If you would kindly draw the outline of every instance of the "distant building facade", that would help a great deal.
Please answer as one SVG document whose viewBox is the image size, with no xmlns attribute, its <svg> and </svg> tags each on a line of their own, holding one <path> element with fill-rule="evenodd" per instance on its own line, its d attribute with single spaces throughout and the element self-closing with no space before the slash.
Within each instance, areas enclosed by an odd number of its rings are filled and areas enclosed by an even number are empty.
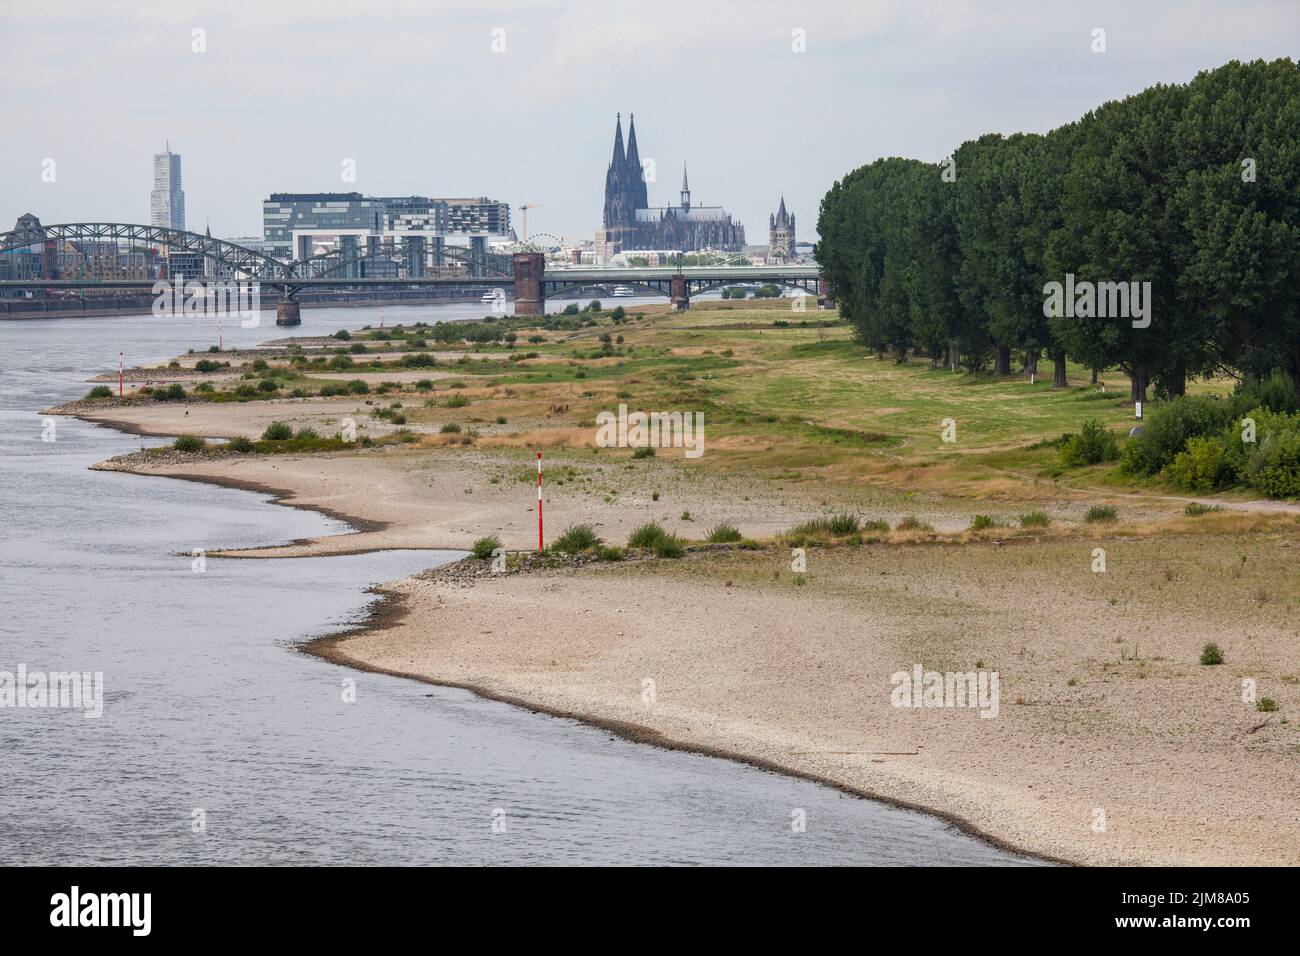
<svg viewBox="0 0 1300 956">
<path fill-rule="evenodd" d="M 617 118 L 613 155 L 606 174 L 602 229 L 597 232 L 595 245 L 598 256 L 609 258 L 623 250 L 638 249 L 670 249 L 682 251 L 712 250 L 737 253 L 745 246 L 744 226 L 733 221 L 731 215 L 721 206 L 693 206 L 685 165 L 679 205 L 654 207 L 649 204 L 633 117 L 630 121 L 629 133 L 625 150 L 620 114 Z"/>
<path fill-rule="evenodd" d="M 181 155 L 170 151 L 169 144 L 163 152 L 153 156 L 153 188 L 151 194 L 150 225 L 180 230 L 185 230 L 185 198 L 182 184 Z"/>
<path fill-rule="evenodd" d="M 792 260 L 796 257 L 795 216 L 788 213 L 782 195 L 778 211 L 769 217 L 769 246 L 768 255 L 770 261 Z"/>
<path fill-rule="evenodd" d="M 381 262 L 384 250 L 395 251 L 400 247 L 407 260 L 408 274 L 423 274 L 426 268 L 441 265 L 444 242 L 450 238 L 468 238 L 473 249 L 486 252 L 488 239 L 511 236 L 509 204 L 489 198 L 368 197 L 357 193 L 273 193 L 263 204 L 263 253 L 282 260 L 306 259 L 322 251 L 364 251 L 373 260 L 360 266 L 370 275 L 391 268 Z"/>
</svg>

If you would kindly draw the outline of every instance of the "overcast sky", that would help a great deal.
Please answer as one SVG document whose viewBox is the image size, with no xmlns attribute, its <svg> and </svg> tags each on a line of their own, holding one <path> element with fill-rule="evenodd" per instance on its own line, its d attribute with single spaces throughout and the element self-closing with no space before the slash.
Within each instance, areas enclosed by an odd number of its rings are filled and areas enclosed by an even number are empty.
<svg viewBox="0 0 1300 956">
<path fill-rule="evenodd" d="M 885 154 L 940 160 L 958 144 L 986 132 L 1042 131 L 1157 82 L 1180 82 L 1228 60 L 1294 56 L 1300 46 L 1300 1 L 1230 0 L 1223 2 L 936 2 L 688 0 L 455 3 L 312 0 L 99 3 L 52 0 L 4 0 L 0 13 L 4 137 L 0 157 L 0 229 L 30 210 L 47 223 L 97 220 L 148 222 L 152 156 L 167 141 L 183 156 L 188 228 L 226 236 L 261 235 L 261 201 L 272 191 L 357 191 L 377 195 L 490 196 L 512 204 L 532 203 L 530 229 L 588 239 L 599 225 L 615 112 L 635 112 L 642 157 L 656 161 L 651 203 L 675 203 L 685 159 L 696 203 L 723 204 L 746 226 L 750 243 L 766 241 L 767 218 L 783 190 L 802 238 L 813 239 L 819 198 L 836 178 Z M 345 159 L 356 160 L 356 183 L 340 179 Z M 1092 52 L 1094 28 L 1105 29 L 1105 53 Z M 41 179 L 45 160 L 54 159 L 54 183 Z M 207 51 L 194 52 L 199 29 Z"/>
</svg>

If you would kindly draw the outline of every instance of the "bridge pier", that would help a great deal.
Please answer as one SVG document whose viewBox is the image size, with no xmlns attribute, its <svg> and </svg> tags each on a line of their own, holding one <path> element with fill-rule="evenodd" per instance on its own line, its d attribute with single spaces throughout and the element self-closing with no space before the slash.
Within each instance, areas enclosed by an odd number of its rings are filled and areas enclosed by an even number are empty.
<svg viewBox="0 0 1300 956">
<path fill-rule="evenodd" d="M 685 310 L 689 308 L 689 298 L 686 277 L 682 274 L 675 274 L 671 276 L 670 293 L 671 305 L 674 310 Z"/>
<path fill-rule="evenodd" d="M 544 268 L 544 255 L 539 252 L 515 253 L 512 258 L 514 281 L 514 315 L 545 315 L 545 297 L 543 284 Z"/>
<path fill-rule="evenodd" d="M 829 282 L 823 275 L 818 275 L 818 284 L 817 305 L 818 309 L 827 309 L 831 307 L 831 299 Z"/>
<path fill-rule="evenodd" d="M 294 326 L 301 325 L 300 304 L 296 301 L 289 298 L 278 303 L 276 307 L 276 326 Z"/>
</svg>

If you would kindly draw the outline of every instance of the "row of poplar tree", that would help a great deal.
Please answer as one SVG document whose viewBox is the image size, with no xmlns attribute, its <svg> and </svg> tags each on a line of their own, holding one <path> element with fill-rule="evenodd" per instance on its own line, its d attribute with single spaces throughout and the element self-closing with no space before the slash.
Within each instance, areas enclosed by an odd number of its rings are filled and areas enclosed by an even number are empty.
<svg viewBox="0 0 1300 956">
<path fill-rule="evenodd" d="M 1183 393 L 1189 378 L 1226 372 L 1249 380 L 1279 370 L 1294 383 L 1300 380 L 1300 68 L 1291 59 L 1227 63 L 1184 84 L 1157 85 L 1123 100 L 1108 102 L 1078 120 L 1044 134 L 989 134 L 963 144 L 940 163 L 889 157 L 852 171 L 821 200 L 816 255 L 842 313 L 864 345 L 902 359 L 918 353 L 952 366 L 1010 375 L 1013 354 L 1035 373 L 1040 355 L 1054 359 L 1054 385 L 1066 386 L 1066 357 L 1094 370 L 1118 367 L 1132 379 L 1134 399 Z M 1066 282 L 1067 273 L 1078 283 L 1151 283 L 1151 322 L 1145 328 L 1119 317 L 1091 318 L 1045 314 L 1046 284 Z"/>
</svg>

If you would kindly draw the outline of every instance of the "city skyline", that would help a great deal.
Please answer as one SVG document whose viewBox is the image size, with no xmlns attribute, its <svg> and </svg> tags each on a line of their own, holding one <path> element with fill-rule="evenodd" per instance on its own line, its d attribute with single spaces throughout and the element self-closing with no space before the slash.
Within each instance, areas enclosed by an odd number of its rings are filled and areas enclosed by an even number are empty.
<svg viewBox="0 0 1300 956">
<path fill-rule="evenodd" d="M 9 203 L 6 221 L 31 211 L 45 222 L 137 219 L 146 182 L 144 163 L 165 137 L 186 157 L 188 221 L 227 236 L 259 234 L 262 200 L 275 191 L 358 191 L 370 195 L 494 195 L 516 208 L 531 203 L 530 229 L 587 239 L 600 224 L 600 187 L 607 163 L 608 117 L 620 110 L 636 111 L 645 141 L 655 143 L 653 192 L 671 196 L 684 159 L 705 189 L 696 200 L 725 206 L 754 229 L 768 218 L 781 194 L 802 225 L 798 239 L 811 241 L 821 196 L 845 171 L 886 155 L 911 155 L 937 162 L 958 142 L 987 130 L 1042 132 L 1076 117 L 1096 103 L 1130 94 L 1154 82 L 1180 82 L 1225 60 L 1283 56 L 1300 23 L 1296 8 L 1262 0 L 1249 4 L 1156 5 L 1134 12 L 1119 4 L 1095 4 L 1087 11 L 1016 4 L 945 8 L 942 29 L 935 29 L 935 10 L 891 3 L 849 17 L 850 5 L 828 3 L 809 9 L 759 3 L 741 23 L 719 11 L 690 9 L 691 31 L 673 29 L 689 8 L 668 2 L 653 21 L 593 5 L 509 4 L 485 12 L 461 11 L 453 18 L 402 5 L 315 4 L 308 23 L 290 5 L 235 14 L 216 4 L 105 13 L 83 4 L 10 3 L 0 14 L 0 53 L 11 67 L 10 122 L 31 131 L 0 157 Z M 110 66 L 148 105 L 119 115 L 83 95 L 87 83 Z M 603 53 L 618 59 L 612 73 L 554 67 Z M 408 80 L 394 87 L 381 67 L 399 61 Z M 1092 52 L 1092 31 L 1109 23 L 1106 52 Z M 277 110 L 264 110 L 268 90 L 275 90 Z"/>
</svg>

